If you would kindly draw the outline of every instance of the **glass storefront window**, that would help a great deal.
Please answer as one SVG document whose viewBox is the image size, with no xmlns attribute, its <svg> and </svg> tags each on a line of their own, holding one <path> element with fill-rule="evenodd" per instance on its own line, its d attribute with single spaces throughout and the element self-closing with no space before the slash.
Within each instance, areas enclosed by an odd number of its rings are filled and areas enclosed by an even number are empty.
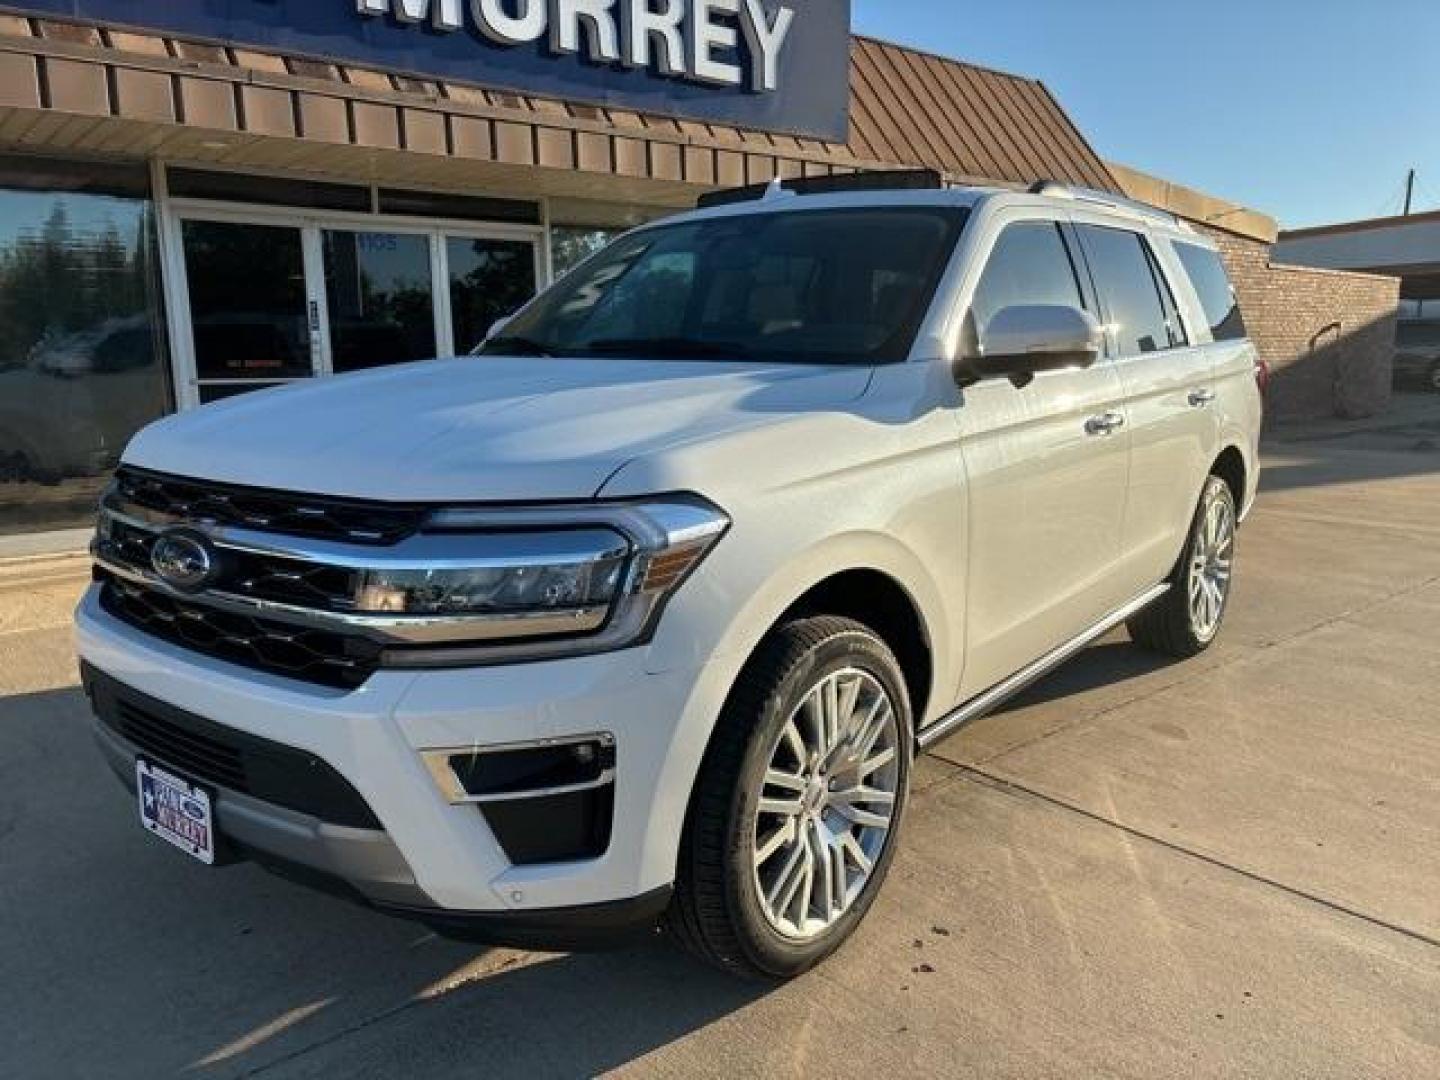
<svg viewBox="0 0 1440 1080">
<path fill-rule="evenodd" d="M 0 173 L 0 534 L 81 526 L 92 521 L 96 498 L 129 438 L 140 427 L 166 412 L 170 402 L 152 207 L 145 197 L 94 192 L 107 186 L 102 171 L 75 166 L 76 183 L 88 191 L 27 190 Z M 122 188 L 136 188 L 133 177 Z"/>
<path fill-rule="evenodd" d="M 202 387 L 215 380 L 270 380 L 309 377 L 312 373 L 311 343 L 307 317 L 307 297 L 301 232 L 298 228 L 244 223 L 185 220 L 182 229 L 196 369 Z"/>
<path fill-rule="evenodd" d="M 328 231 L 322 233 L 333 370 L 337 374 L 435 357 L 437 353 L 429 237 L 423 235 L 376 232 Z"/>
<path fill-rule="evenodd" d="M 456 355 L 465 355 L 481 344 L 496 321 L 513 314 L 534 296 L 536 289 L 535 245 L 529 241 L 519 241 L 454 237 L 446 238 Z"/>
<path fill-rule="evenodd" d="M 555 278 L 562 277 L 586 259 L 602 250 L 625 232 L 621 229 L 609 229 L 574 227 L 556 225 L 551 228 L 552 260 Z"/>
</svg>

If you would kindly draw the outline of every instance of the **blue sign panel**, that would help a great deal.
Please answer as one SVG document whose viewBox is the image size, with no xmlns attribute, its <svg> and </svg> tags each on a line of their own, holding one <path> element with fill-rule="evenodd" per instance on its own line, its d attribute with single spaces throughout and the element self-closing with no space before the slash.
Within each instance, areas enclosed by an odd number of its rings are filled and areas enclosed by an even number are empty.
<svg viewBox="0 0 1440 1080">
<path fill-rule="evenodd" d="M 319 57 L 534 94 L 844 142 L 848 129 L 850 0 L 26 0 L 0 9 L 159 32 Z"/>
</svg>

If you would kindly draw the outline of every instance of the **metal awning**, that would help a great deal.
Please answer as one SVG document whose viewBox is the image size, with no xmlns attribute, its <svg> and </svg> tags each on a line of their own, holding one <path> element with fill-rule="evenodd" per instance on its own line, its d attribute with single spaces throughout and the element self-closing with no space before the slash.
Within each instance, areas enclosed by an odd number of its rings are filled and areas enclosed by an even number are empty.
<svg viewBox="0 0 1440 1080">
<path fill-rule="evenodd" d="M 500 192 L 679 206 L 693 203 L 696 190 L 847 171 L 922 166 L 938 169 L 953 179 L 1026 184 L 1045 177 L 1116 190 L 1108 170 L 1043 84 L 862 37 L 853 40 L 851 130 L 848 144 L 829 143 L 518 94 L 222 45 L 0 13 L 0 146 L 15 150 L 208 163 L 253 170 L 282 170 L 447 188 L 485 187 Z"/>
</svg>

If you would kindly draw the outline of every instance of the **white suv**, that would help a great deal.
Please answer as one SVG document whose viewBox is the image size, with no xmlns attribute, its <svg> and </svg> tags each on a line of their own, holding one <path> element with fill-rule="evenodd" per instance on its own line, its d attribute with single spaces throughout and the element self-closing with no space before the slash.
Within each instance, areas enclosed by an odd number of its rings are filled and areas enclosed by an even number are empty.
<svg viewBox="0 0 1440 1080">
<path fill-rule="evenodd" d="M 745 193 L 625 236 L 528 305 L 470 358 L 401 367 L 257 394 L 158 422 L 135 439 L 104 502 L 95 545 L 96 580 L 77 613 L 79 649 L 105 755 L 134 790 L 144 827 L 209 864 L 248 858 L 459 936 L 567 949 L 661 923 L 701 956 L 736 971 L 792 977 L 834 951 L 868 910 L 894 857 L 915 755 L 1123 622 L 1139 644 L 1186 658 L 1215 640 L 1230 596 L 1236 526 L 1255 494 L 1262 408 L 1255 359 L 1214 245 L 1174 218 L 1106 196 L 1047 184 L 1030 192 L 929 189 Z"/>
</svg>

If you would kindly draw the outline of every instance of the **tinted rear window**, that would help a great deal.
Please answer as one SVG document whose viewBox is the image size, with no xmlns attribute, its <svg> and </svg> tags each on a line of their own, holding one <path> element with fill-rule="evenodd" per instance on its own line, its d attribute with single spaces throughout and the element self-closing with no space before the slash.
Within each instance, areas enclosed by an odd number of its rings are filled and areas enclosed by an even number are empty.
<svg viewBox="0 0 1440 1080">
<path fill-rule="evenodd" d="M 1096 284 L 1105 302 L 1120 354 L 1124 356 L 1156 352 L 1185 344 L 1184 332 L 1159 279 L 1145 240 L 1137 233 L 1107 227 L 1080 225 L 1077 229 L 1082 235 Z"/>
<path fill-rule="evenodd" d="M 1175 243 L 1175 250 L 1194 286 L 1216 341 L 1238 340 L 1247 336 L 1245 324 L 1232 286 L 1217 252 L 1191 244 Z"/>
</svg>

